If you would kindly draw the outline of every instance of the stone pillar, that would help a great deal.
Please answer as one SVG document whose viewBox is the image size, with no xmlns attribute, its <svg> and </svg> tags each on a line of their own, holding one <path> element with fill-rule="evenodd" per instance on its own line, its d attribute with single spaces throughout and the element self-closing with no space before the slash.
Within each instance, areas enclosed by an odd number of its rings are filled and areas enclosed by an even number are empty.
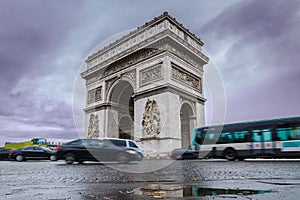
<svg viewBox="0 0 300 200">
<path fill-rule="evenodd" d="M 118 138 L 119 136 L 118 115 L 118 111 L 115 110 L 110 107 L 108 107 L 106 111 L 106 135 L 107 137 Z"/>
<path fill-rule="evenodd" d="M 163 93 L 143 98 L 136 100 L 135 105 L 135 137 L 139 138 L 138 142 L 145 151 L 147 157 L 152 157 L 156 158 L 167 157 L 170 152 L 181 145 L 180 126 L 180 121 L 179 108 L 180 104 L 179 100 L 179 96 L 170 92 L 163 92 Z"/>
</svg>

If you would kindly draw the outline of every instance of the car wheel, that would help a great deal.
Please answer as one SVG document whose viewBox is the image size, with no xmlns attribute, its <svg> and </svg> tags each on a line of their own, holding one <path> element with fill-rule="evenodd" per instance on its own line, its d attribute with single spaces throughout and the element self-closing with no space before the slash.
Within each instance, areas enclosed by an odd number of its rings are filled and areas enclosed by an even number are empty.
<svg viewBox="0 0 300 200">
<path fill-rule="evenodd" d="M 67 164 L 73 164 L 75 162 L 76 158 L 75 154 L 71 153 L 67 153 L 64 157 L 65 157 L 65 160 Z"/>
<path fill-rule="evenodd" d="M 129 160 L 128 156 L 124 153 L 119 153 L 116 157 L 116 161 L 120 163 L 128 163 L 129 161 Z"/>
<path fill-rule="evenodd" d="M 141 161 L 143 159 L 143 155 L 140 153 L 138 153 L 138 161 Z"/>
<path fill-rule="evenodd" d="M 56 161 L 57 160 L 57 156 L 55 155 L 51 155 L 50 158 L 51 161 Z"/>
<path fill-rule="evenodd" d="M 225 158 L 231 161 L 234 161 L 235 160 L 237 156 L 236 152 L 233 148 L 229 148 L 225 150 L 224 155 Z"/>
<path fill-rule="evenodd" d="M 17 155 L 16 157 L 16 161 L 20 162 L 24 160 L 24 156 L 22 155 Z"/>
</svg>

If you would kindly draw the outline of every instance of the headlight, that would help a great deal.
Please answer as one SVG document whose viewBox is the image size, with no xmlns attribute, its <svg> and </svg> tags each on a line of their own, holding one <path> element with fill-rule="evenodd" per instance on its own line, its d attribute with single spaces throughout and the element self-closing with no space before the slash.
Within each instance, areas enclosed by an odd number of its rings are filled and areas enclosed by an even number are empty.
<svg viewBox="0 0 300 200">
<path fill-rule="evenodd" d="M 136 152 L 132 150 L 126 150 L 126 152 L 132 154 L 136 154 Z"/>
</svg>

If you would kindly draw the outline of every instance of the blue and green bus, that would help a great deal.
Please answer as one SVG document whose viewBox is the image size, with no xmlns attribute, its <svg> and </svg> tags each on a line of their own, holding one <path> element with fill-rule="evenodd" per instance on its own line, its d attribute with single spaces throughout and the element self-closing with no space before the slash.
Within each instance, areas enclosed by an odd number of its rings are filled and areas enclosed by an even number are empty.
<svg viewBox="0 0 300 200">
<path fill-rule="evenodd" d="M 236 123 L 195 128 L 193 132 L 193 139 L 192 143 L 199 152 L 199 157 L 201 158 L 205 157 L 210 158 L 225 158 L 229 160 L 235 160 L 237 159 L 242 160 L 246 158 L 259 158 L 263 157 L 274 158 L 300 158 L 300 117 L 288 117 L 290 118 L 285 118 L 266 120 Z"/>
</svg>

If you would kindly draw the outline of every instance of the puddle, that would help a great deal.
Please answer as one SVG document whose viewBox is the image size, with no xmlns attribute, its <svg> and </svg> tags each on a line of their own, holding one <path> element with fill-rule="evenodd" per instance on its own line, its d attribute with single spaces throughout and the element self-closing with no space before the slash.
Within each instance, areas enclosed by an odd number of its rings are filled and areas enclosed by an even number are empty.
<svg viewBox="0 0 300 200">
<path fill-rule="evenodd" d="M 145 196 L 160 197 L 191 197 L 208 196 L 212 196 L 231 195 L 244 196 L 258 194 L 263 194 L 271 191 L 266 190 L 262 190 L 240 189 L 235 189 L 215 188 L 211 188 L 199 186 L 189 185 L 174 185 L 152 184 L 148 186 L 140 188 L 134 190 L 134 194 L 137 195 Z"/>
</svg>

